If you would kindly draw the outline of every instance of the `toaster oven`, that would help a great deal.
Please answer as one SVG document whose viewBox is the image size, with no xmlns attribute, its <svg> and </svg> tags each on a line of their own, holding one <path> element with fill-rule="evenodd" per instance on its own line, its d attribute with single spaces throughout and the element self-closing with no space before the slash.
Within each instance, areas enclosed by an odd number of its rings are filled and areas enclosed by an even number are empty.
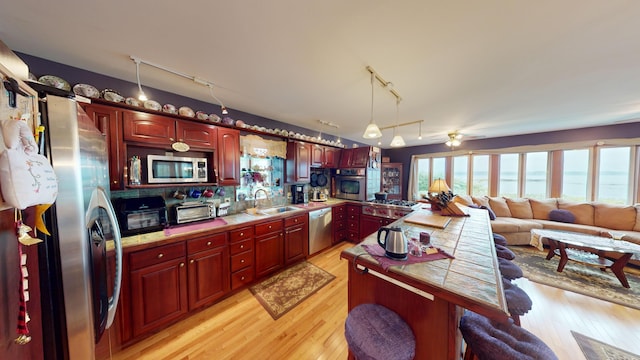
<svg viewBox="0 0 640 360">
<path fill-rule="evenodd" d="M 167 212 L 164 199 L 160 196 L 152 196 L 148 197 L 113 199 L 113 203 L 121 230 L 122 235 L 132 235 L 145 233 L 162 230 L 167 224 Z"/>
<path fill-rule="evenodd" d="M 173 207 L 175 214 L 175 219 L 177 224 L 179 224 L 196 221 L 202 220 L 206 220 L 215 218 L 216 214 L 216 209 L 213 203 L 190 202 L 186 202 L 179 205 Z"/>
</svg>

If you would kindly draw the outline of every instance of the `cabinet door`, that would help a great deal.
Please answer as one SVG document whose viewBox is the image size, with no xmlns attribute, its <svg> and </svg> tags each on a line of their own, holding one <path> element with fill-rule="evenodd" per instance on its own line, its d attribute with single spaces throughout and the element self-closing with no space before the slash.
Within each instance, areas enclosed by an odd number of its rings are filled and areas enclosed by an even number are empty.
<svg viewBox="0 0 640 360">
<path fill-rule="evenodd" d="M 240 171 L 239 132 L 238 130 L 219 127 L 218 132 L 216 154 L 218 161 L 217 166 L 218 180 L 218 184 L 223 186 L 234 185 L 240 185 Z"/>
<path fill-rule="evenodd" d="M 352 148 L 353 152 L 351 160 L 351 167 L 366 167 L 369 165 L 368 163 L 370 147 L 364 147 L 360 148 L 353 149 Z"/>
<path fill-rule="evenodd" d="M 384 218 L 368 215 L 361 214 L 360 217 L 360 237 L 363 238 L 373 233 L 377 232 L 380 227 L 385 226 Z"/>
<path fill-rule="evenodd" d="M 135 270 L 130 273 L 133 326 L 133 335 L 138 336 L 150 331 L 161 328 L 188 312 L 187 291 L 187 271 L 183 258 L 179 258 Z"/>
<path fill-rule="evenodd" d="M 174 119 L 157 115 L 132 111 L 123 111 L 123 117 L 124 123 L 123 127 L 124 133 L 124 140 L 130 141 L 141 142 L 147 144 L 166 145 L 170 145 L 176 141 L 176 122 Z"/>
<path fill-rule="evenodd" d="M 289 142 L 287 146 L 286 173 L 287 182 L 310 182 L 311 149 L 311 145 L 310 144 L 295 142 Z"/>
<path fill-rule="evenodd" d="M 339 168 L 347 168 L 351 167 L 352 157 L 355 149 L 343 149 L 341 153 L 340 159 L 339 162 Z"/>
<path fill-rule="evenodd" d="M 284 263 L 283 235 L 282 231 L 273 233 L 258 237 L 256 237 L 255 248 L 256 246 L 256 260 L 255 265 L 256 277 L 260 278 L 282 268 Z"/>
<path fill-rule="evenodd" d="M 325 147 L 324 156 L 324 167 L 327 168 L 337 168 L 340 157 L 341 149 L 333 148 L 329 147 Z"/>
<path fill-rule="evenodd" d="M 230 278 L 229 253 L 226 245 L 205 251 L 189 256 L 189 267 L 188 271 L 189 289 L 189 309 L 193 309 L 205 305 L 210 304 L 224 295 L 230 290 Z"/>
<path fill-rule="evenodd" d="M 117 108 L 101 105 L 90 104 L 85 106 L 84 109 L 88 116 L 93 119 L 96 126 L 106 138 L 108 150 L 110 186 L 110 190 L 120 190 L 124 188 L 124 169 L 126 162 L 124 152 L 124 147 L 122 139 L 122 130 L 121 111 Z"/>
<path fill-rule="evenodd" d="M 403 198 L 402 180 L 403 176 L 402 171 L 402 163 L 386 163 L 382 164 L 381 171 L 381 190 L 387 192 L 388 199 L 393 199 L 398 200 Z"/>
<path fill-rule="evenodd" d="M 217 138 L 217 128 L 212 125 L 198 123 L 185 121 L 177 121 L 176 128 L 177 141 L 183 142 L 187 144 L 192 148 L 199 148 L 208 151 L 210 151 L 216 148 Z"/>
<path fill-rule="evenodd" d="M 285 264 L 287 265 L 295 262 L 304 259 L 308 253 L 308 223 L 303 223 L 305 224 L 285 228 Z"/>
<path fill-rule="evenodd" d="M 324 147 L 319 145 L 312 145 L 311 156 L 311 166 L 314 167 L 322 167 L 324 164 Z"/>
</svg>

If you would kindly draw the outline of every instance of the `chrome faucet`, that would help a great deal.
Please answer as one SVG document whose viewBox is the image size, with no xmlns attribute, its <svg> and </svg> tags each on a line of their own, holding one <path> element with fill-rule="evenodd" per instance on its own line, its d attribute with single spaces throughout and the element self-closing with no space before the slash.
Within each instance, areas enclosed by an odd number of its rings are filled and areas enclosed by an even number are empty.
<svg viewBox="0 0 640 360">
<path fill-rule="evenodd" d="M 254 205 L 257 209 L 258 206 L 257 195 L 260 191 L 264 192 L 267 200 L 269 199 L 269 195 L 266 189 L 262 188 L 259 189 L 258 188 L 254 194 Z"/>
</svg>

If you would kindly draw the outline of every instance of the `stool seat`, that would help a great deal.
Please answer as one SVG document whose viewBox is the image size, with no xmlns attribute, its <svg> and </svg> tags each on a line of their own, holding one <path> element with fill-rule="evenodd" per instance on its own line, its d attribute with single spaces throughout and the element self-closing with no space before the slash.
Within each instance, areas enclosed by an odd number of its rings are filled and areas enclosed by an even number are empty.
<svg viewBox="0 0 640 360">
<path fill-rule="evenodd" d="M 467 311 L 461 319 L 459 328 L 467 345 L 467 352 L 471 351 L 481 360 L 557 360 L 558 358 L 550 348 L 540 339 L 533 334 L 522 328 L 511 323 L 502 323 L 494 322 L 483 316 Z"/>
<path fill-rule="evenodd" d="M 513 319 L 515 324 L 519 326 L 520 322 L 519 317 L 525 314 L 532 309 L 532 301 L 526 292 L 513 283 L 507 279 L 503 278 L 503 287 L 508 309 Z"/>
<path fill-rule="evenodd" d="M 505 237 L 502 235 L 494 233 L 493 236 L 495 245 L 496 244 L 497 244 L 505 246 L 507 245 L 507 241 Z"/>
<path fill-rule="evenodd" d="M 498 257 L 497 260 L 498 260 L 499 270 L 503 277 L 507 279 L 512 280 L 522 277 L 523 275 L 521 268 L 512 262 L 506 259 Z"/>
<path fill-rule="evenodd" d="M 509 260 L 513 260 L 516 256 L 514 252 L 512 251 L 507 247 L 503 245 L 497 244 L 495 244 L 496 253 L 498 257 L 503 258 Z"/>
<path fill-rule="evenodd" d="M 409 360 L 414 358 L 416 342 L 415 337 L 410 327 L 398 314 L 383 306 L 376 304 L 361 304 L 352 309 L 349 313 L 345 323 L 345 335 L 350 352 L 359 360 L 386 360 L 390 359 Z"/>
</svg>

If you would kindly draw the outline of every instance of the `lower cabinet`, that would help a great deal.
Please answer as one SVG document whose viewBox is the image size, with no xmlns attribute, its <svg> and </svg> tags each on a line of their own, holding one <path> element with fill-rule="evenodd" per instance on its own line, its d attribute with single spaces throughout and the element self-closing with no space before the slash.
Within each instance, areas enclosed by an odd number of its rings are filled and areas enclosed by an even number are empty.
<svg viewBox="0 0 640 360">
<path fill-rule="evenodd" d="M 332 207 L 332 225 L 333 229 L 332 246 L 340 242 L 348 239 L 347 228 L 347 224 L 346 205 L 340 205 Z"/>
<path fill-rule="evenodd" d="M 239 229 L 230 231 L 230 244 L 231 266 L 231 285 L 232 291 L 236 289 L 251 283 L 255 279 L 254 260 L 254 226 L 249 226 Z"/>
<path fill-rule="evenodd" d="M 132 331 L 134 337 L 164 326 L 188 312 L 188 300 L 187 269 L 185 265 L 186 250 L 185 241 L 141 251 L 130 254 L 130 269 Z"/>
<path fill-rule="evenodd" d="M 347 220 L 347 239 L 351 242 L 357 243 L 361 241 L 360 226 L 360 218 L 362 209 L 361 205 L 351 204 L 346 204 Z"/>
<path fill-rule="evenodd" d="M 220 233 L 214 235 L 193 239 L 187 241 L 188 264 L 188 281 L 189 309 L 193 309 L 210 304 L 223 296 L 230 291 L 229 264 L 229 252 L 227 244 L 227 233 Z"/>
<path fill-rule="evenodd" d="M 262 224 L 255 225 L 256 266 L 256 277 L 259 278 L 272 273 L 280 269 L 284 266 L 284 235 L 282 230 L 283 224 L 283 220 L 279 219 L 274 221 L 266 222 Z"/>
<path fill-rule="evenodd" d="M 285 254 L 284 253 L 285 265 L 288 265 L 304 259 L 309 252 L 308 246 L 309 242 L 308 214 L 306 212 L 305 214 L 284 219 L 285 232 L 284 241 L 284 248 Z"/>
<path fill-rule="evenodd" d="M 369 215 L 361 214 L 360 217 L 360 237 L 364 238 L 373 233 L 377 232 L 379 228 L 387 225 L 394 221 L 394 220 L 386 218 Z"/>
</svg>

